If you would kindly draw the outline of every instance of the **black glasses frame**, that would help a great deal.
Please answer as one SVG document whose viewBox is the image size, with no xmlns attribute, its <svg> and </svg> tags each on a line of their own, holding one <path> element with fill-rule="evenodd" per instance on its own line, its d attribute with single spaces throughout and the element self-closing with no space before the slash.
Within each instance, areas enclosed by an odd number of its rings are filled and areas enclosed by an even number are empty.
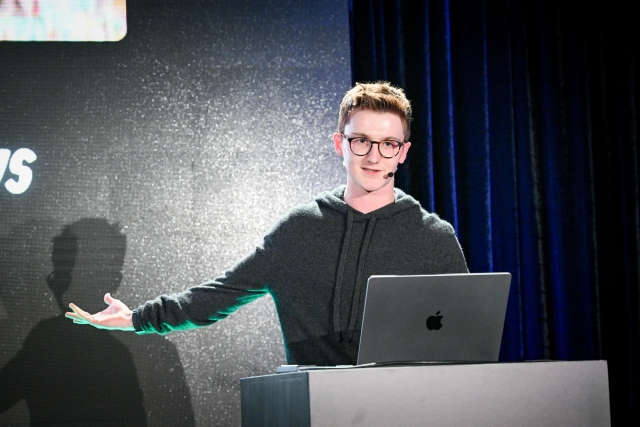
<svg viewBox="0 0 640 427">
<path fill-rule="evenodd" d="M 348 137 L 344 134 L 340 134 L 349 142 L 349 146 L 352 153 L 357 156 L 365 156 L 369 154 L 374 144 L 377 144 L 379 153 L 383 158 L 390 159 L 396 157 L 402 149 L 404 142 L 394 140 L 374 141 L 362 136 L 352 137 Z M 389 157 L 383 154 L 380 148 L 380 144 L 386 142 L 391 142 L 391 141 L 399 144 L 398 152 L 393 155 L 394 156 Z M 367 152 L 363 154 L 359 154 L 355 153 L 352 147 L 352 141 L 357 139 L 363 139 L 367 141 L 371 144 Z"/>
</svg>

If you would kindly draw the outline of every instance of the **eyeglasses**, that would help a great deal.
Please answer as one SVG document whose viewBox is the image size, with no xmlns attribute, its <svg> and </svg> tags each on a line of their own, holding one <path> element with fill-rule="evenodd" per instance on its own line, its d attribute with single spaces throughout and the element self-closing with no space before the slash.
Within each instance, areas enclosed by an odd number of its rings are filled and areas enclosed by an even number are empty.
<svg viewBox="0 0 640 427">
<path fill-rule="evenodd" d="M 388 159 L 397 156 L 404 143 L 396 140 L 392 140 L 376 141 L 370 140 L 365 137 L 348 137 L 343 134 L 342 135 L 349 143 L 351 151 L 358 156 L 364 156 L 370 153 L 374 143 L 378 145 L 378 150 L 381 156 Z"/>
</svg>

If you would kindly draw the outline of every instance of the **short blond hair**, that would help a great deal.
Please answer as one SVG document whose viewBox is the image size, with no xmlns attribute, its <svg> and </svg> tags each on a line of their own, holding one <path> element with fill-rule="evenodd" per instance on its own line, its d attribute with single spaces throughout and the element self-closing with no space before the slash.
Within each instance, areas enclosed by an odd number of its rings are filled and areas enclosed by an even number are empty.
<svg viewBox="0 0 640 427">
<path fill-rule="evenodd" d="M 368 110 L 380 112 L 389 112 L 398 115 L 402 122 L 404 133 L 404 141 L 408 141 L 410 136 L 410 123 L 412 119 L 412 110 L 411 105 L 404 92 L 401 88 L 396 87 L 385 81 L 381 81 L 373 83 L 358 83 L 344 95 L 340 107 L 338 125 L 338 132 L 343 133 L 346 125 L 350 120 L 354 113 L 359 110 Z"/>
</svg>

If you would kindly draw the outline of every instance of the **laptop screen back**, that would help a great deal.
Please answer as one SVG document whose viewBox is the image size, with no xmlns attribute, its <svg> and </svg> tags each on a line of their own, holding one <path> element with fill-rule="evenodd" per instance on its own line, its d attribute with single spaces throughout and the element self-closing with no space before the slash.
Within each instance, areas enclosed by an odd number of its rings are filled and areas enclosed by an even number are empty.
<svg viewBox="0 0 640 427">
<path fill-rule="evenodd" d="M 498 361 L 511 279 L 510 273 L 476 273 L 472 274 L 459 274 L 404 276 L 371 276 L 368 282 L 357 364 L 377 362 L 462 361 Z"/>
</svg>

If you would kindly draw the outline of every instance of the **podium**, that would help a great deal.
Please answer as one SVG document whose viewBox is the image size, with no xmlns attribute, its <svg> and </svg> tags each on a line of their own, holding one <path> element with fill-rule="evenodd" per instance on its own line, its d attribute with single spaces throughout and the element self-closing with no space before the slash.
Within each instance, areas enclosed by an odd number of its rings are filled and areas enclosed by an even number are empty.
<svg viewBox="0 0 640 427">
<path fill-rule="evenodd" d="M 583 427 L 610 426 L 609 390 L 606 361 L 542 361 L 538 362 L 466 364 L 438 364 L 388 367 L 342 368 L 301 371 L 246 378 L 241 379 L 242 427 L 285 426 L 305 427 L 336 426 L 436 426 L 440 427 L 483 426 L 541 426 Z"/>
</svg>

